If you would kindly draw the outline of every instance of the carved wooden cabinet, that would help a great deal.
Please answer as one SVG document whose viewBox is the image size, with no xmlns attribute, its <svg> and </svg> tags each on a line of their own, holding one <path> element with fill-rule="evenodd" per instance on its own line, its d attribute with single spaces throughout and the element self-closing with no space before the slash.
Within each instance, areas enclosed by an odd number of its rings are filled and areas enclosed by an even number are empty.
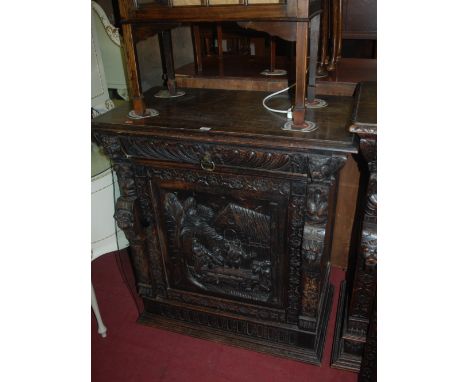
<svg viewBox="0 0 468 382">
<path fill-rule="evenodd" d="M 350 266 L 347 271 L 346 280 L 342 282 L 336 321 L 335 335 L 332 354 L 332 366 L 353 371 L 359 372 L 366 341 L 371 343 L 367 345 L 366 371 L 362 375 L 376 375 L 376 340 L 377 248 L 377 113 L 376 109 L 377 95 L 377 82 L 362 82 L 357 90 L 355 106 L 350 131 L 358 135 L 363 179 L 355 226 L 356 242 L 350 254 Z M 369 377 L 365 380 L 374 380 Z"/>
<path fill-rule="evenodd" d="M 157 118 L 130 120 L 127 116 L 131 106 L 127 105 L 93 120 L 93 134 L 112 160 L 118 176 L 121 195 L 117 202 L 115 218 L 130 242 L 132 259 L 139 292 L 144 302 L 144 311 L 138 321 L 143 323 L 316 364 L 320 363 L 332 297 L 329 256 L 333 229 L 337 176 L 348 154 L 358 152 L 354 137 L 344 129 L 352 111 L 352 97 L 328 97 L 329 108 L 309 112 L 322 128 L 310 133 L 281 130 L 283 120 L 259 107 L 264 94 L 260 92 L 189 89 L 186 96 L 177 100 L 157 100 L 160 114 Z M 225 102 L 222 109 L 215 104 L 230 99 L 237 102 Z M 146 102 L 153 102 L 150 93 Z"/>
</svg>

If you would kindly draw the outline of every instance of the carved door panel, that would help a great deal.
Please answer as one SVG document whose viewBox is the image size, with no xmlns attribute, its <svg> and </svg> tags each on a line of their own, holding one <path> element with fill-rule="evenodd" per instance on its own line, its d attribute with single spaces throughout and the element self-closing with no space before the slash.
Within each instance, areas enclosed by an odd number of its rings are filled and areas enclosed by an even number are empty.
<svg viewBox="0 0 468 382">
<path fill-rule="evenodd" d="M 162 260 L 167 286 L 167 298 L 193 304 L 284 322 L 288 311 L 289 269 L 289 255 L 288 236 L 292 206 L 290 199 L 291 181 L 281 178 L 253 176 L 215 172 L 175 169 L 148 169 L 153 203 L 155 212 Z M 294 188 L 307 188 L 305 181 L 294 182 Z"/>
</svg>

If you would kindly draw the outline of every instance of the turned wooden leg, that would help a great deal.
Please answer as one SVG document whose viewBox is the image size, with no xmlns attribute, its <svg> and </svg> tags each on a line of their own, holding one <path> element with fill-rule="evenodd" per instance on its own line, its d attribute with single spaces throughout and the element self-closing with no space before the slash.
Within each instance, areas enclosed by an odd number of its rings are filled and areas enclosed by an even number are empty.
<svg viewBox="0 0 468 382">
<path fill-rule="evenodd" d="M 308 22 L 296 22 L 296 80 L 295 103 L 293 113 L 293 125 L 296 127 L 300 127 L 305 126 L 305 107 L 306 85 L 307 58 L 308 42 Z"/>
<path fill-rule="evenodd" d="M 139 116 L 144 116 L 146 112 L 146 108 L 141 88 L 141 84 L 139 76 L 136 48 L 136 42 L 134 39 L 134 26 L 130 24 L 122 24 L 123 40 L 123 47 L 126 64 L 127 76 L 129 83 L 130 93 L 130 97 L 132 101 L 135 114 Z"/>
<path fill-rule="evenodd" d="M 164 70 L 167 83 L 166 84 L 168 89 L 171 96 L 175 96 L 177 93 L 173 55 L 172 44 L 171 29 L 161 31 L 158 35 L 159 36 L 161 56 L 163 64 L 163 70 Z"/>
<path fill-rule="evenodd" d="M 270 72 L 273 73 L 275 72 L 276 68 L 276 39 L 274 36 L 270 36 Z"/>
<path fill-rule="evenodd" d="M 331 0 L 332 2 L 331 14 L 332 22 L 332 51 L 330 59 L 328 65 L 327 70 L 332 71 L 336 69 L 336 64 L 338 56 L 338 51 L 341 50 L 341 21 L 342 23 L 341 15 L 341 11 L 340 9 L 342 5 L 341 0 Z"/>
<path fill-rule="evenodd" d="M 338 62 L 341 58 L 342 48 L 342 40 L 343 20 L 343 7 L 342 0 L 338 0 L 339 3 L 338 8 L 338 12 L 337 21 L 338 25 L 337 42 L 337 46 L 336 53 L 337 57 L 336 58 Z"/>
<path fill-rule="evenodd" d="M 97 322 L 98 328 L 98 332 L 104 339 L 107 335 L 107 329 L 102 320 L 100 313 L 99 308 L 95 294 L 94 288 L 92 284 L 91 283 L 92 290 L 91 301 L 92 309 L 95 315 Z"/>
<path fill-rule="evenodd" d="M 320 35 L 320 16 L 318 15 L 311 19 L 310 24 L 310 40 L 309 47 L 310 45 L 309 54 L 309 67 L 307 95 L 308 102 L 313 102 L 315 98 L 315 92 L 316 72 L 318 52 L 318 43 Z"/>
<path fill-rule="evenodd" d="M 320 47 L 319 62 L 317 70 L 317 76 L 327 76 L 326 64 L 327 65 L 328 56 L 329 26 L 329 16 L 330 8 L 329 4 L 330 0 L 323 0 L 322 3 L 321 26 Z"/>
<path fill-rule="evenodd" d="M 218 50 L 218 54 L 219 58 L 222 58 L 223 56 L 223 50 L 222 43 L 223 39 L 222 26 L 219 22 L 217 25 L 217 38 Z"/>
<path fill-rule="evenodd" d="M 192 38 L 194 53 L 195 69 L 197 73 L 201 73 L 203 70 L 202 61 L 202 57 L 201 38 L 200 29 L 199 25 L 195 24 L 196 25 L 192 25 Z"/>
</svg>

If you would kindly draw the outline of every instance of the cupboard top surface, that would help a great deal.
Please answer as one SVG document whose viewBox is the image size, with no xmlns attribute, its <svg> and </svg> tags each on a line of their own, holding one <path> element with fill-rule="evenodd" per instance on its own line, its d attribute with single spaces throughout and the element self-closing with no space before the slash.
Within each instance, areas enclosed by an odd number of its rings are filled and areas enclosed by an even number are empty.
<svg viewBox="0 0 468 382">
<path fill-rule="evenodd" d="M 197 141 L 219 143 L 240 144 L 297 150 L 319 149 L 353 153 L 357 153 L 357 144 L 354 135 L 348 132 L 353 106 L 353 98 L 340 96 L 320 96 L 328 102 L 328 107 L 321 109 L 307 109 L 306 119 L 317 124 L 318 128 L 311 132 L 287 131 L 281 129 L 286 119 L 286 114 L 279 114 L 268 111 L 262 105 L 262 101 L 269 93 L 262 92 L 206 89 L 185 89 L 186 95 L 180 98 L 166 99 L 155 98 L 154 95 L 158 89 L 152 89 L 145 94 L 145 101 L 148 108 L 154 108 L 159 112 L 159 116 L 140 120 L 129 119 L 128 113 L 131 109 L 130 102 L 92 120 L 93 130 L 106 131 L 113 133 L 140 136 L 151 136 L 165 138 L 187 139 Z M 288 96 L 284 95 L 267 101 L 269 107 L 286 110 L 292 105 Z"/>
<path fill-rule="evenodd" d="M 350 127 L 350 131 L 359 135 L 362 134 L 366 134 L 377 135 L 377 82 L 361 82 L 356 89 L 355 103 L 353 111 L 352 122 Z"/>
</svg>

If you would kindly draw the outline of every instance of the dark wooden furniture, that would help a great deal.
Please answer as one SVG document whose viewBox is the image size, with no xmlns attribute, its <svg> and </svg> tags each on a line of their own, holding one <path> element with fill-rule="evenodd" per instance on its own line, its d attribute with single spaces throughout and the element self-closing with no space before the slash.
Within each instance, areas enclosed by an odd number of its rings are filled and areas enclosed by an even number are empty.
<svg viewBox="0 0 468 382">
<path fill-rule="evenodd" d="M 342 31 L 343 57 L 366 58 L 377 58 L 377 0 L 343 0 L 343 16 Z"/>
<path fill-rule="evenodd" d="M 319 57 L 317 72 L 319 76 L 325 76 L 336 69 L 337 62 L 341 57 L 343 23 L 343 0 L 322 0 L 321 31 Z"/>
<path fill-rule="evenodd" d="M 369 82 L 360 84 L 357 90 L 353 121 L 349 130 L 359 136 L 360 157 L 365 162 L 363 166 L 363 184 L 360 202 L 358 206 L 356 223 L 357 243 L 355 251 L 350 257 L 350 267 L 348 268 L 346 280 L 342 282 L 336 321 L 335 334 L 332 355 L 332 366 L 359 372 L 364 346 L 371 319 L 377 286 L 377 141 L 376 97 L 377 87 L 376 82 Z"/>
<path fill-rule="evenodd" d="M 338 173 L 349 153 L 358 153 L 355 137 L 346 130 L 353 106 L 353 97 L 327 96 L 328 108 L 306 111 L 306 117 L 315 120 L 320 128 L 310 133 L 281 130 L 285 119 L 262 108 L 260 103 L 267 93 L 202 89 L 187 89 L 186 97 L 154 100 L 155 89 L 145 95 L 144 102 L 152 108 L 157 101 L 160 114 L 157 118 L 133 120 L 126 117 L 133 106 L 125 105 L 93 120 L 92 131 L 111 159 L 118 178 L 121 195 L 117 202 L 115 218 L 129 240 L 139 293 L 144 300 L 144 310 L 139 319 L 141 323 L 315 364 L 320 364 L 333 291 L 329 283 L 331 241 L 333 232 Z M 277 98 L 274 107 L 285 108 L 291 102 L 286 98 Z"/>
<path fill-rule="evenodd" d="M 343 26 L 342 37 L 345 39 L 362 39 L 377 40 L 377 0 L 343 0 Z"/>
<path fill-rule="evenodd" d="M 189 23 L 235 21 L 243 27 L 265 32 L 273 36 L 277 36 L 288 41 L 295 41 L 296 50 L 295 73 L 295 93 L 293 115 L 293 126 L 301 128 L 307 126 L 305 121 L 306 107 L 306 96 L 309 101 L 313 101 L 315 97 L 315 76 L 319 33 L 320 15 L 320 0 L 268 0 L 238 1 L 222 0 L 218 1 L 192 0 L 171 1 L 163 0 L 120 0 L 119 5 L 130 91 L 134 112 L 138 117 L 147 115 L 139 77 L 136 49 L 136 38 L 139 28 L 147 28 L 151 27 L 166 32 L 181 23 Z M 171 96 L 176 94 L 176 83 L 172 68 L 170 38 L 162 38 L 163 45 L 162 50 L 166 59 L 165 65 L 167 69 L 167 81 Z"/>
<path fill-rule="evenodd" d="M 364 348 L 361 365 L 359 373 L 359 377 L 358 382 L 377 382 L 377 297 L 374 300 L 374 305 L 371 317 L 370 318 L 370 323 Z"/>
</svg>

